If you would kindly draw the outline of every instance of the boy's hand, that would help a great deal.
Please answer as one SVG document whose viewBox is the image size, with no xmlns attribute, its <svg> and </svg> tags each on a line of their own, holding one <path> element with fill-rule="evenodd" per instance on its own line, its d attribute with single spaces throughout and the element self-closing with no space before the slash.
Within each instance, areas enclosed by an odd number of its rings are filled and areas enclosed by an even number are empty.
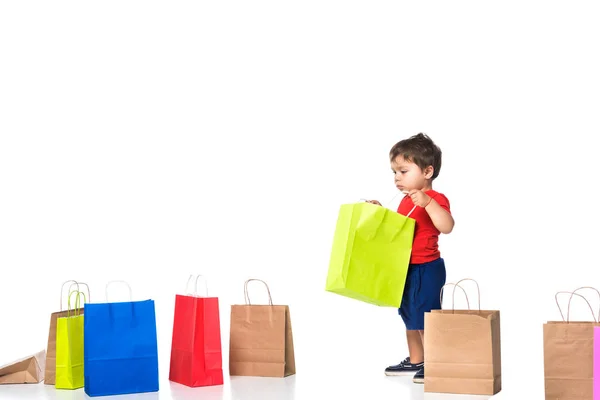
<svg viewBox="0 0 600 400">
<path fill-rule="evenodd" d="M 381 203 L 379 201 L 375 200 L 365 200 L 369 203 L 381 206 Z"/>
<path fill-rule="evenodd" d="M 408 193 L 412 200 L 414 204 L 421 207 L 425 207 L 430 203 L 431 199 L 431 197 L 429 196 L 424 192 L 420 190 L 412 190 Z"/>
</svg>

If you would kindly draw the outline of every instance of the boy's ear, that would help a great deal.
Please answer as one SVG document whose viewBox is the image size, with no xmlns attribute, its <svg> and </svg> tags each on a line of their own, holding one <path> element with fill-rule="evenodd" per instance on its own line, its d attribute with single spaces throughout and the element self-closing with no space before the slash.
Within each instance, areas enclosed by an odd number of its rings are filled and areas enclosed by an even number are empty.
<svg viewBox="0 0 600 400">
<path fill-rule="evenodd" d="M 433 175 L 434 171 L 434 170 L 433 166 L 429 165 L 431 166 L 426 167 L 424 171 L 425 177 L 427 179 L 431 179 Z"/>
</svg>

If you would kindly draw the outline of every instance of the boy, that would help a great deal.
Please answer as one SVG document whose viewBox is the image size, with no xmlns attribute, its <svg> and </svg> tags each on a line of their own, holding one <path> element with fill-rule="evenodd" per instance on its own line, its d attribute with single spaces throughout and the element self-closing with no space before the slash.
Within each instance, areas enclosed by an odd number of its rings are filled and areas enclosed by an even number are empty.
<svg viewBox="0 0 600 400">
<path fill-rule="evenodd" d="M 454 226 L 454 220 L 450 212 L 449 201 L 444 195 L 433 190 L 432 182 L 439 174 L 441 167 L 441 149 L 427 136 L 420 133 L 393 145 L 389 155 L 396 187 L 406 195 L 400 203 L 397 211 L 405 216 L 416 206 L 410 217 L 416 220 L 412 252 L 401 306 L 398 311 L 405 324 L 409 356 L 398 365 L 390 366 L 385 370 L 386 375 L 399 375 L 414 372 L 413 383 L 424 383 L 424 313 L 436 309 L 441 309 L 440 292 L 446 280 L 446 269 L 438 247 L 438 238 L 440 233 L 449 234 Z M 370 203 L 381 205 L 378 201 L 371 199 Z"/>
</svg>

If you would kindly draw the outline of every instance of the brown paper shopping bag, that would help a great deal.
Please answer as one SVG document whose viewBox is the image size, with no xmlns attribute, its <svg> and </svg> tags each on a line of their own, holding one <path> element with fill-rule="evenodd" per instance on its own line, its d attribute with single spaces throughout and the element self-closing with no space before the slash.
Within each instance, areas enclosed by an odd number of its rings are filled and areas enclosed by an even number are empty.
<svg viewBox="0 0 600 400">
<path fill-rule="evenodd" d="M 270 291 L 267 284 L 263 281 L 255 279 L 248 279 L 244 286 L 246 305 L 231 305 L 229 367 L 231 376 L 285 377 L 296 373 L 290 311 L 288 305 L 273 305 Z M 269 305 L 251 305 L 248 293 L 248 283 L 254 280 L 261 282 L 266 286 L 269 298 Z"/>
<path fill-rule="evenodd" d="M 545 399 L 550 400 L 572 400 L 593 399 L 593 361 L 594 339 L 594 326 L 600 326 L 590 304 L 586 298 L 576 293 L 582 289 L 592 289 L 599 293 L 595 288 L 583 287 L 571 292 L 559 292 L 555 293 L 555 299 L 561 315 L 562 321 L 548 321 L 543 327 L 544 363 Z M 581 321 L 570 321 L 570 306 L 573 296 L 584 298 L 592 313 L 594 322 Z M 561 309 L 558 299 L 558 294 L 570 294 L 566 319 Z"/>
<path fill-rule="evenodd" d="M 425 314 L 424 344 L 425 354 L 424 362 L 425 368 L 424 391 L 429 392 L 460 394 L 493 395 L 501 391 L 501 357 L 500 312 L 496 310 L 481 310 L 480 297 L 478 300 L 479 306 L 477 310 L 458 310 L 454 308 L 454 295 L 459 283 L 465 280 L 471 280 L 476 283 L 479 297 L 479 285 L 471 279 L 464 279 L 455 284 L 452 300 L 452 309 L 442 310 L 433 310 Z"/>
<path fill-rule="evenodd" d="M 55 385 L 56 375 L 56 349 L 57 327 L 57 318 L 64 318 L 68 317 L 69 311 L 67 310 L 63 310 L 63 292 L 65 284 L 72 282 L 67 293 L 71 293 L 71 289 L 75 284 L 77 287 L 77 291 L 79 291 L 79 285 L 86 286 L 88 294 L 88 303 L 90 300 L 89 286 L 84 283 L 71 280 L 63 283 L 61 288 L 60 311 L 52 313 L 50 317 L 50 323 L 47 346 L 46 353 L 46 358 L 44 378 L 44 383 L 48 385 Z M 70 311 L 70 313 L 76 312 L 78 314 L 83 314 L 83 308 L 79 308 Z"/>
<path fill-rule="evenodd" d="M 13 384 L 38 383 L 43 380 L 43 371 L 46 358 L 44 349 L 43 350 L 35 354 L 15 361 L 3 366 L 0 366 L 0 384 Z"/>
</svg>

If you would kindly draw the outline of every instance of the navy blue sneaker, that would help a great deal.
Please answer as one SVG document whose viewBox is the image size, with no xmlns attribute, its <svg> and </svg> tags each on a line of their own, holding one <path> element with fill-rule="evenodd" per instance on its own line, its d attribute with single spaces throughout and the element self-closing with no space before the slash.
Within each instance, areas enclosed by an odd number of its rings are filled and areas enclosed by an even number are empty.
<svg viewBox="0 0 600 400">
<path fill-rule="evenodd" d="M 413 380 L 413 382 L 419 384 L 423 384 L 424 382 L 424 367 L 423 367 L 414 375 Z"/>
<path fill-rule="evenodd" d="M 410 357 L 408 357 L 399 364 L 392 366 L 387 367 L 385 370 L 385 375 L 391 376 L 404 375 L 408 373 L 417 373 L 423 368 L 424 364 L 423 362 L 416 364 L 410 363 Z"/>
</svg>

